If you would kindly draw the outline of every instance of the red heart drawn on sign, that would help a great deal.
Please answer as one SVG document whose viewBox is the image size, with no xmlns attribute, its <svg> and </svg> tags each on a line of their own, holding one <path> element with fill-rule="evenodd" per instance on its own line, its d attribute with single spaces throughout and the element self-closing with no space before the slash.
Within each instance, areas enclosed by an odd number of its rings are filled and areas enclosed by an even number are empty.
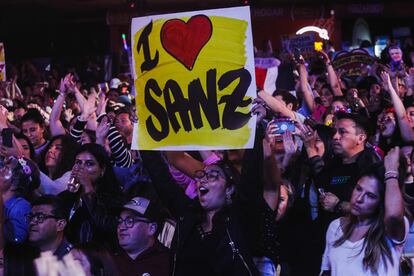
<svg viewBox="0 0 414 276">
<path fill-rule="evenodd" d="M 197 15 L 190 18 L 186 23 L 179 19 L 170 19 L 163 24 L 161 31 L 161 42 L 164 49 L 172 56 L 185 66 L 188 70 L 192 70 L 193 67 L 201 50 L 209 40 L 212 34 L 212 24 L 209 18 L 204 15 Z"/>
</svg>

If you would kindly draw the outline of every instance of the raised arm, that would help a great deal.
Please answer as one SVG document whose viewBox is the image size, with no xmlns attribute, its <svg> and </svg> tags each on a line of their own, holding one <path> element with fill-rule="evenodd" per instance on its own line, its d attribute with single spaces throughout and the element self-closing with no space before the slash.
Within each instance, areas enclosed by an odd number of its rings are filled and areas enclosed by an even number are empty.
<svg viewBox="0 0 414 276">
<path fill-rule="evenodd" d="M 66 131 L 61 122 L 60 119 L 62 108 L 66 98 L 68 80 L 71 74 L 67 74 L 64 79 L 61 79 L 59 91 L 59 95 L 56 100 L 52 108 L 52 110 L 50 116 L 50 124 L 49 124 L 52 137 L 53 136 L 58 136 L 56 135 L 66 134 Z"/>
<path fill-rule="evenodd" d="M 322 56 L 326 64 L 326 68 L 328 75 L 328 81 L 334 94 L 334 96 L 343 96 L 343 94 L 341 90 L 340 81 L 339 83 L 338 77 L 332 65 L 329 57 L 325 52 L 321 51 L 320 53 Z"/>
<path fill-rule="evenodd" d="M 95 105 L 95 100 L 94 95 L 90 95 L 87 100 L 82 104 L 84 105 L 80 105 L 81 113 L 77 118 L 75 124 L 71 127 L 69 132 L 72 137 L 78 142 L 80 142 L 83 131 L 88 121 L 94 116 L 96 108 Z"/>
<path fill-rule="evenodd" d="M 308 82 L 308 73 L 305 65 L 301 63 L 300 62 L 298 69 L 299 69 L 300 89 L 301 90 L 306 104 L 312 113 L 316 107 L 314 99 L 313 94 L 313 93 L 310 88 Z"/>
<path fill-rule="evenodd" d="M 324 155 L 316 145 L 317 143 L 317 135 L 316 131 L 312 129 L 309 125 L 305 124 L 298 124 L 297 129 L 299 130 L 297 134 L 301 139 L 305 148 L 309 161 L 311 168 L 311 173 L 313 177 L 317 176 L 323 169 L 325 165 L 322 156 Z"/>
<path fill-rule="evenodd" d="M 264 137 L 264 131 L 262 121 L 266 115 L 266 111 L 263 100 L 256 98 L 253 102 L 251 113 L 252 114 L 257 116 L 256 121 L 256 128 L 254 148 L 245 150 L 243 158 L 240 182 L 238 189 L 238 194 L 240 201 L 250 203 L 247 207 L 248 209 L 253 208 L 259 208 L 256 203 L 258 199 L 262 198 L 263 194 L 263 146 L 262 141 Z"/>
<path fill-rule="evenodd" d="M 86 101 L 85 97 L 84 97 L 78 88 L 76 83 L 72 74 L 70 74 L 70 78 L 69 76 L 67 87 L 70 93 L 74 93 L 73 94 L 75 97 L 81 108 L 83 106 L 85 101 Z"/>
<path fill-rule="evenodd" d="M 97 108 L 96 106 L 97 98 L 97 94 L 95 88 L 92 87 L 89 94 L 86 103 L 85 101 L 85 105 L 87 104 L 92 107 L 87 107 L 93 109 L 93 111 L 90 115 L 87 122 L 87 129 L 91 130 L 96 131 L 97 127 L 97 117 L 96 112 L 95 112 Z"/>
<path fill-rule="evenodd" d="M 288 117 L 292 119 L 292 120 L 296 120 L 296 117 L 293 111 L 287 108 L 285 104 L 283 102 L 268 94 L 262 90 L 258 94 L 261 99 L 263 99 L 267 106 L 274 112 L 278 112 L 282 114 L 282 116 Z"/>
<path fill-rule="evenodd" d="M 276 210 L 279 203 L 280 185 L 282 181 L 281 176 L 281 171 L 277 163 L 276 159 L 274 155 L 275 153 L 272 148 L 272 144 L 274 143 L 273 129 L 274 125 L 269 123 L 266 132 L 265 139 L 262 140 L 263 146 L 263 154 L 264 158 L 263 167 L 263 174 L 264 178 L 263 193 L 264 198 L 267 204 L 272 210 Z"/>
<path fill-rule="evenodd" d="M 16 99 L 23 100 L 23 96 L 21 91 L 17 84 L 17 75 L 15 75 L 11 81 L 10 86 L 10 93 L 11 99 Z"/>
<path fill-rule="evenodd" d="M 204 169 L 205 165 L 201 162 L 195 159 L 191 156 L 185 152 L 181 151 L 167 151 L 166 154 L 169 163 L 175 167 L 177 169 L 187 175 L 193 178 L 195 177 L 195 171 Z"/>
<path fill-rule="evenodd" d="M 168 208 L 174 218 L 177 219 L 182 215 L 184 210 L 191 204 L 191 200 L 185 194 L 183 189 L 181 189 L 172 177 L 169 171 L 166 163 L 163 159 L 160 152 L 154 151 L 140 151 L 140 153 L 143 163 L 149 174 L 151 178 L 152 183 L 164 205 Z"/>
<path fill-rule="evenodd" d="M 385 175 L 385 200 L 384 204 L 385 208 L 384 220 L 385 228 L 387 235 L 391 238 L 398 241 L 402 241 L 405 237 L 406 233 L 405 233 L 404 210 L 404 201 L 400 187 L 399 182 L 399 160 L 400 152 L 399 147 L 395 147 L 389 151 L 384 159 Z"/>
<path fill-rule="evenodd" d="M 384 71 L 380 74 L 383 81 L 384 86 L 389 93 L 393 104 L 394 109 L 396 113 L 401 135 L 403 140 L 407 142 L 414 141 L 414 132 L 409 123 L 405 108 L 402 101 L 393 87 L 389 74 Z"/>
<path fill-rule="evenodd" d="M 110 123 L 109 129 L 107 137 L 109 142 L 109 146 L 111 150 L 112 155 L 111 156 L 115 161 L 115 165 L 118 167 L 122 167 L 127 168 L 131 166 L 133 162 L 132 155 L 130 149 L 128 149 L 121 135 L 113 124 L 114 123 Z"/>
</svg>

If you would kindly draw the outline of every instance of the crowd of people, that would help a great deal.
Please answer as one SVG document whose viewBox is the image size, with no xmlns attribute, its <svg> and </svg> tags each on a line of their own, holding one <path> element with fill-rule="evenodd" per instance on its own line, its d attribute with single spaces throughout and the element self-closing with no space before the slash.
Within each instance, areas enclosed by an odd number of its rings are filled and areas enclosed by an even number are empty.
<svg viewBox="0 0 414 276">
<path fill-rule="evenodd" d="M 59 260 L 70 253 L 79 261 L 87 275 L 314 275 L 396 275 L 411 273 L 411 262 L 403 262 L 402 253 L 413 220 L 414 204 L 414 69 L 404 64 L 402 49 L 391 44 L 385 51 L 391 61 L 382 65 L 383 70 L 362 70 L 358 77 L 351 78 L 333 67 L 330 53 L 316 52 L 310 57 L 299 56 L 284 60 L 296 74 L 294 90 L 258 91 L 251 113 L 257 116 L 254 149 L 219 151 L 137 151 L 131 149 L 135 117 L 135 101 L 131 93 L 132 80 L 115 78 L 106 86 L 98 85 L 99 77 L 92 69 L 80 76 L 73 68 L 64 72 L 52 67 L 48 72 L 41 72 L 28 62 L 12 67 L 9 74 L 12 78 L 0 87 L 1 166 L 0 171 L 0 213 L 2 268 L 3 275 L 36 275 L 34 260 L 50 250 Z M 313 70 L 315 63 L 323 64 L 322 70 Z"/>
</svg>

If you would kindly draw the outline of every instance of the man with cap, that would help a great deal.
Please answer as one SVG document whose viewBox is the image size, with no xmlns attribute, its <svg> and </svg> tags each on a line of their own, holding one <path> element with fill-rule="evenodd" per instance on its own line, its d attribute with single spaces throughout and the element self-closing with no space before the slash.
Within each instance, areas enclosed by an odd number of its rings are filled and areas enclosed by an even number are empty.
<svg viewBox="0 0 414 276">
<path fill-rule="evenodd" d="M 117 233 L 120 249 L 114 256 L 115 263 L 121 275 L 135 275 L 156 276 L 169 275 L 169 251 L 157 240 L 157 236 L 162 226 L 162 218 L 160 209 L 157 204 L 146 198 L 142 197 L 134 197 L 128 203 L 123 206 L 118 222 Z"/>
</svg>

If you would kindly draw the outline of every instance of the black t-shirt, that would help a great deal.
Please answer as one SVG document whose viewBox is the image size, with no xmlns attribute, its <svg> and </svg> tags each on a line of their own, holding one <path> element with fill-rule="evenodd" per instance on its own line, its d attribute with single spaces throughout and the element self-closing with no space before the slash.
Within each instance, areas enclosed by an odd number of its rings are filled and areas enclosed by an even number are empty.
<svg viewBox="0 0 414 276">
<path fill-rule="evenodd" d="M 336 195 L 340 200 L 349 202 L 352 194 L 352 191 L 356 183 L 357 179 L 363 168 L 367 167 L 379 161 L 380 160 L 374 149 L 367 145 L 365 149 L 359 154 L 354 163 L 344 164 L 340 158 L 335 158 L 328 164 L 324 168 L 315 178 L 315 185 L 318 187 L 322 187 L 326 192 L 330 192 Z"/>
<path fill-rule="evenodd" d="M 347 164 L 343 164 L 341 159 L 337 158 L 333 159 L 331 163 L 327 165 L 315 179 L 315 184 L 323 188 L 326 192 L 330 192 L 337 196 L 342 201 L 349 202 L 351 198 L 353 189 L 356 183 L 357 179 L 363 168 L 371 165 L 380 160 L 372 148 L 366 147 L 359 155 L 354 163 Z M 344 215 L 341 213 L 329 212 L 320 207 L 319 210 L 319 218 L 323 226 L 322 229 L 326 230 L 330 222 Z"/>
<path fill-rule="evenodd" d="M 356 162 L 349 164 L 339 164 L 336 166 L 332 166 L 326 173 L 322 179 L 321 185 L 325 192 L 330 192 L 336 195 L 340 200 L 345 201 L 349 201 L 351 197 L 353 188 L 355 184 L 356 178 L 359 173 L 359 168 Z"/>
</svg>

